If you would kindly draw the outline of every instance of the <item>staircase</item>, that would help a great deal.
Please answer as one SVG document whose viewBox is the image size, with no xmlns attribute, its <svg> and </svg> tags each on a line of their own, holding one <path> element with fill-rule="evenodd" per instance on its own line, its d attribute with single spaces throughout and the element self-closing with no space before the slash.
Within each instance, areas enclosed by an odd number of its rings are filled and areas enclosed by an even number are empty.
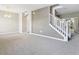
<svg viewBox="0 0 79 59">
<path fill-rule="evenodd" d="M 68 39 L 71 38 L 71 32 L 69 24 L 69 21 L 65 20 L 67 19 L 62 19 L 56 16 L 55 13 L 56 8 L 57 8 L 59 7 L 55 7 L 54 9 L 53 7 L 53 14 L 51 13 L 49 13 L 49 23 L 50 27 L 54 29 L 56 31 L 65 38 L 61 40 L 66 41 L 70 40 Z"/>
</svg>

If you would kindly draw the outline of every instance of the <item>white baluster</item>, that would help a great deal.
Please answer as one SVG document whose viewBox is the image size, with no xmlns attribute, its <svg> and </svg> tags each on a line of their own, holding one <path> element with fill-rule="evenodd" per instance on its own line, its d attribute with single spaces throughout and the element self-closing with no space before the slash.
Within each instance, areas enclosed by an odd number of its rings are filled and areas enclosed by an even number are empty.
<svg viewBox="0 0 79 59">
<path fill-rule="evenodd" d="M 69 33 L 68 28 L 68 22 L 66 22 L 66 32 L 65 41 L 68 41 L 68 31 Z"/>
</svg>

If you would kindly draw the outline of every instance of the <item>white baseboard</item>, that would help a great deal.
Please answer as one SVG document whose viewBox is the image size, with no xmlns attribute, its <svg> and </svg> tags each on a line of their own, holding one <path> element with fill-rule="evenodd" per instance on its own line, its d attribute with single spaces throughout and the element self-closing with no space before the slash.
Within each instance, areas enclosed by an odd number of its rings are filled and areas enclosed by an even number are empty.
<svg viewBox="0 0 79 59">
<path fill-rule="evenodd" d="M 5 33 L 0 33 L 1 34 L 11 34 L 20 33 L 18 32 L 9 32 Z"/>
<path fill-rule="evenodd" d="M 58 40 L 68 42 L 63 39 L 53 37 L 40 34 L 33 33 L 29 33 L 25 32 L 20 34 L 27 34 L 39 36 L 48 38 Z M 0 35 L 7 34 L 11 34 L 20 33 L 18 32 L 9 32 L 7 33 L 0 33 Z"/>
<path fill-rule="evenodd" d="M 35 35 L 48 38 L 58 40 L 68 42 L 63 39 L 53 37 L 44 35 L 33 33 L 30 34 Z"/>
<path fill-rule="evenodd" d="M 5 33 L 0 33 L 1 34 L 13 34 L 17 33 L 22 34 L 30 34 L 32 33 L 22 32 L 23 33 L 17 32 L 7 32 Z"/>
</svg>

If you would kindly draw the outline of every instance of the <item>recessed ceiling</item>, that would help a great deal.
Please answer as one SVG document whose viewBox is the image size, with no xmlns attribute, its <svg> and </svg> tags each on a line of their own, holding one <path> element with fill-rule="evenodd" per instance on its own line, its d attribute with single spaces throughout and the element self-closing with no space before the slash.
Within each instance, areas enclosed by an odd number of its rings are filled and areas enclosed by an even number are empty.
<svg viewBox="0 0 79 59">
<path fill-rule="evenodd" d="M 1 4 L 0 6 L 0 10 L 4 10 L 16 12 L 17 12 L 30 11 L 38 9 L 45 7 L 50 6 L 50 4 Z"/>
<path fill-rule="evenodd" d="M 57 12 L 60 14 L 66 14 L 70 13 L 79 12 L 79 4 L 59 4 L 64 7 L 63 8 L 57 9 Z"/>
</svg>

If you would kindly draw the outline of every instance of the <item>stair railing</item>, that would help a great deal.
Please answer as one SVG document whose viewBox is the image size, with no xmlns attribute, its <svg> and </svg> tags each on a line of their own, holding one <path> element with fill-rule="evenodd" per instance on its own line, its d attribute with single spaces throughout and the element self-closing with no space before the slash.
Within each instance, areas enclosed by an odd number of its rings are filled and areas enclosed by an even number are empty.
<svg viewBox="0 0 79 59">
<path fill-rule="evenodd" d="M 52 14 L 49 14 L 50 15 L 50 19 L 49 22 L 51 26 L 53 26 L 56 29 L 56 31 L 63 36 L 65 41 L 68 41 L 69 38 L 71 38 L 71 31 L 70 31 L 69 22 L 66 19 L 61 19 L 55 15 L 55 10 L 56 8 L 53 9 L 53 15 Z M 58 7 L 57 7 L 58 8 Z"/>
</svg>

